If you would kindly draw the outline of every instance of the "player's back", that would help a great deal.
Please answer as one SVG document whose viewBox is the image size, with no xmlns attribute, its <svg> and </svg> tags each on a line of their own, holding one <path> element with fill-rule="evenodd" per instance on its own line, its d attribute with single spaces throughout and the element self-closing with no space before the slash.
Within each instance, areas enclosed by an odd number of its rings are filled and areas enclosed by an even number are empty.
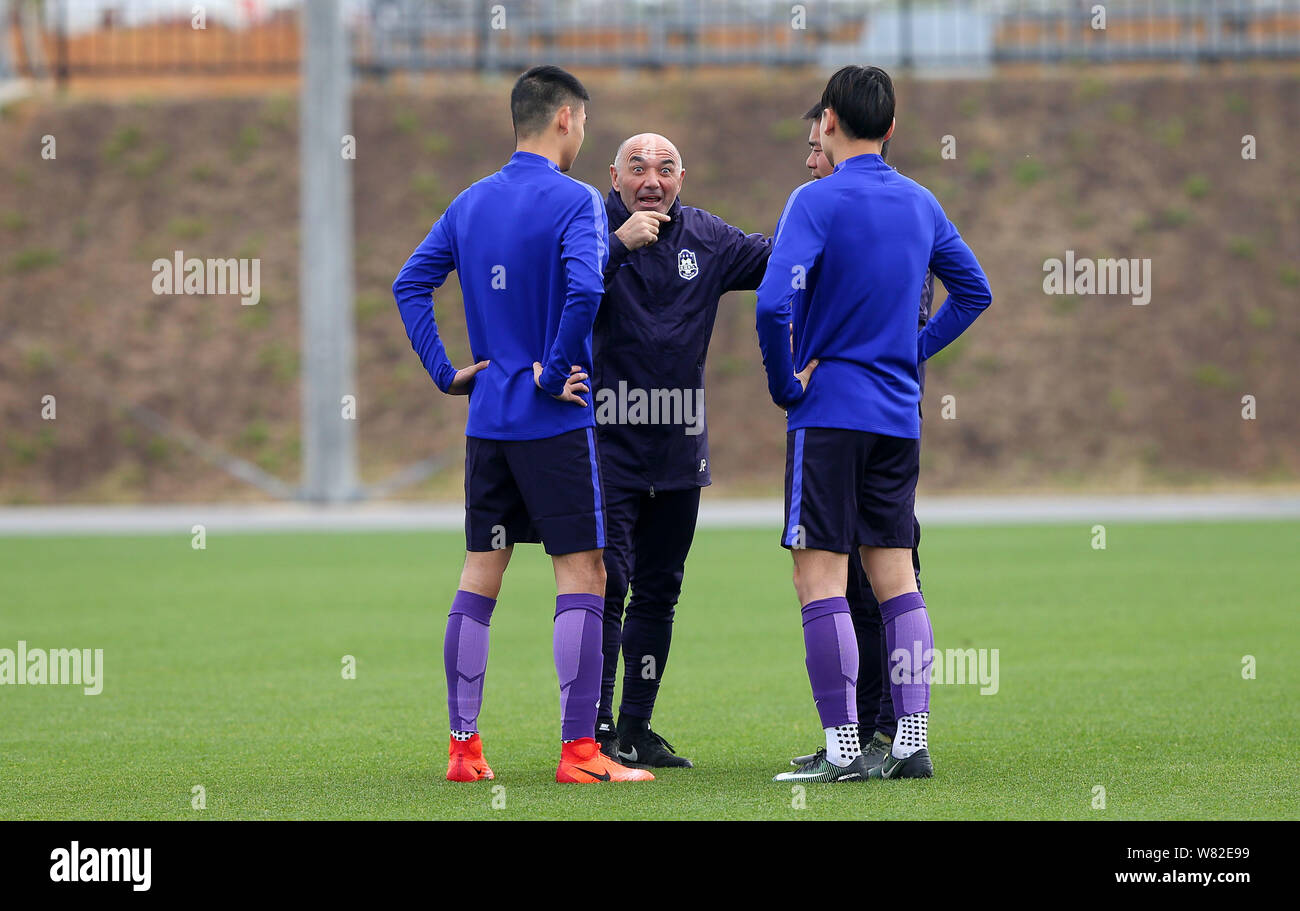
<svg viewBox="0 0 1300 911">
<path fill-rule="evenodd" d="M 470 436 L 498 439 L 539 439 L 593 424 L 593 409 L 559 401 L 536 387 L 532 363 L 546 361 L 557 336 L 564 305 L 571 296 L 589 299 L 592 314 L 600 299 L 606 240 L 603 200 L 593 188 L 563 175 L 547 158 L 518 151 L 503 169 L 479 181 L 456 198 L 443 217 L 447 219 L 454 263 L 461 284 L 469 338 L 475 360 L 490 360 L 491 364 L 477 375 L 471 397 L 466 433 Z M 591 368 L 590 322 L 577 349 L 568 353 L 586 370 Z M 585 246 L 575 243 L 574 232 L 581 232 Z"/>
<path fill-rule="evenodd" d="M 794 297 L 795 363 L 800 368 L 815 356 L 820 362 L 805 395 L 789 408 L 789 427 L 839 427 L 905 437 L 919 436 L 920 383 L 917 362 L 917 303 L 922 293 L 942 211 L 927 190 L 887 166 L 878 155 L 862 155 L 846 160 L 833 174 L 804 188 L 805 202 L 826 233 L 822 255 L 806 278 L 808 292 Z"/>
</svg>

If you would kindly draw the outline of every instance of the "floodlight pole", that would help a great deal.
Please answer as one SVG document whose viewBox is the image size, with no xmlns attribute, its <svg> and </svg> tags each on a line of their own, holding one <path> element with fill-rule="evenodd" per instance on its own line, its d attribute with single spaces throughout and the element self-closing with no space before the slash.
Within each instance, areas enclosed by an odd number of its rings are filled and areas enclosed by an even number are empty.
<svg viewBox="0 0 1300 911">
<path fill-rule="evenodd" d="M 350 161 L 343 158 L 343 138 L 350 133 L 350 60 L 338 0 L 312 0 L 301 5 L 302 41 L 300 120 L 300 269 L 302 472 L 301 498 L 325 503 L 359 498 L 355 414 L 361 403 L 353 399 L 351 412 L 346 411 L 345 396 L 357 396 L 353 310 L 354 275 L 353 270 L 352 195 Z"/>
</svg>

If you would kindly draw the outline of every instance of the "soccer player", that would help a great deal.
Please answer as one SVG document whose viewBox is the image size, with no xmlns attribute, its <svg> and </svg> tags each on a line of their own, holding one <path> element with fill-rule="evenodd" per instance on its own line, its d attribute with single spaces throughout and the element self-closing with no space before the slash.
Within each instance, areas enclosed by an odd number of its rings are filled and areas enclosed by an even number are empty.
<svg viewBox="0 0 1300 911">
<path fill-rule="evenodd" d="M 589 390 L 592 324 L 603 292 L 602 275 L 607 256 L 607 222 L 598 190 L 566 176 L 583 143 L 588 93 L 576 78 L 555 66 L 538 66 L 519 76 L 510 96 L 517 149 L 504 168 L 472 185 L 453 201 L 403 267 L 392 288 L 412 346 L 441 391 L 470 397 L 466 434 L 466 559 L 446 625 L 444 656 L 451 732 L 447 780 L 476 781 L 495 777 L 485 759 L 477 725 L 488 657 L 489 623 L 515 543 L 541 541 L 553 560 L 556 585 L 553 649 L 560 690 L 562 748 L 556 781 L 580 783 L 653 780 L 651 773 L 622 766 L 601 753 L 593 735 L 600 680 L 606 522 Z M 437 331 L 431 296 L 454 268 L 460 278 L 473 364 L 458 370 L 450 363 Z"/>
<path fill-rule="evenodd" d="M 604 630 L 604 670 L 596 736 L 605 751 L 625 763 L 648 767 L 692 767 L 692 763 L 649 727 L 669 653 L 673 620 L 697 519 L 701 488 L 711 484 L 704 407 L 704 365 L 721 294 L 758 288 L 771 248 L 762 234 L 747 234 L 704 210 L 682 205 L 679 196 L 686 174 L 682 156 L 671 140 L 649 132 L 629 138 L 620 145 L 610 169 L 612 187 L 605 204 L 611 232 L 605 279 L 606 293 L 595 324 L 593 385 L 608 522 Z M 616 726 L 612 706 L 621 645 L 624 662 L 622 697 Z"/>
<path fill-rule="evenodd" d="M 846 595 L 860 658 L 859 678 L 856 690 L 859 722 L 859 737 L 868 766 L 875 764 L 889 751 L 897 726 L 890 689 L 885 685 L 889 664 L 879 607 L 859 560 L 849 559 Z M 821 103 L 816 103 L 806 112 L 803 119 L 810 122 L 809 153 L 805 163 L 813 180 L 829 176 L 833 171 L 822 150 L 820 137 Z M 934 289 L 933 274 L 927 271 L 920 298 L 918 332 L 925 327 L 933 301 Z M 920 525 L 913 517 L 916 545 L 911 552 L 919 591 L 920 585 Z M 798 766 L 813 760 L 815 753 L 792 759 L 791 765 Z M 925 364 L 920 362 L 918 369 L 920 389 L 924 391 Z M 882 142 L 881 159 L 887 161 L 890 140 Z M 871 659 L 877 653 L 880 657 L 879 664 Z"/>
<path fill-rule="evenodd" d="M 820 143 L 834 173 L 796 188 L 782 214 L 757 303 L 756 326 L 772 399 L 787 410 L 786 522 L 780 543 L 793 551 L 795 589 L 801 605 L 807 669 L 827 744 L 809 761 L 775 780 L 839 782 L 869 778 L 928 777 L 934 773 L 926 739 L 932 631 L 913 568 L 915 487 L 919 469 L 920 387 L 918 364 L 953 341 L 991 302 L 988 279 L 931 192 L 886 166 L 879 152 L 894 130 L 894 88 L 887 74 L 878 67 L 848 66 L 831 76 L 821 99 Z M 856 696 L 859 656 L 846 598 L 848 553 L 858 552 L 884 620 L 893 704 L 898 715 L 897 736 L 878 764 L 869 765 L 860 748 Z M 943 281 L 950 297 L 918 335 L 914 322 L 927 268 Z"/>
</svg>

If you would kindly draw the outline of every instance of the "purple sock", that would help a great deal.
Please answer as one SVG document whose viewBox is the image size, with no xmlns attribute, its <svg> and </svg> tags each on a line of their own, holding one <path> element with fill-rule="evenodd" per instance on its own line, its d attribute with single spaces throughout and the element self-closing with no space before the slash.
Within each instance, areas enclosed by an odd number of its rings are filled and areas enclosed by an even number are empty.
<svg viewBox="0 0 1300 911">
<path fill-rule="evenodd" d="M 856 690 L 859 662 L 857 643 L 846 597 L 836 597 L 811 602 L 802 608 L 802 617 L 808 675 L 823 728 L 857 723 Z"/>
<path fill-rule="evenodd" d="M 474 593 L 458 589 L 449 613 L 444 642 L 444 662 L 448 691 L 448 706 L 451 731 L 477 731 L 477 718 L 482 704 L 483 686 L 489 650 L 489 622 L 496 600 Z"/>
<path fill-rule="evenodd" d="M 604 600 L 602 595 L 575 593 L 557 595 L 553 637 L 554 660 L 560 684 L 561 701 L 562 739 L 566 741 L 594 737 L 603 663 L 602 642 Z"/>
<path fill-rule="evenodd" d="M 896 717 L 929 711 L 930 690 L 929 674 L 933 656 L 933 637 L 931 625 L 922 595 L 918 591 L 897 596 L 879 605 L 884 622 L 890 669 L 890 688 Z"/>
</svg>

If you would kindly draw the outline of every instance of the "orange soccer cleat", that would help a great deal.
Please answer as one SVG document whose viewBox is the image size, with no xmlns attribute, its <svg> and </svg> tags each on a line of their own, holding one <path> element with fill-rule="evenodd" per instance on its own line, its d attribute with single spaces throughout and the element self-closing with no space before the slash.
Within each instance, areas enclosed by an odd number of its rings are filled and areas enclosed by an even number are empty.
<svg viewBox="0 0 1300 911">
<path fill-rule="evenodd" d="M 648 771 L 629 768 L 619 764 L 601 752 L 599 745 L 593 738 L 589 737 L 562 744 L 561 758 L 556 773 L 556 781 L 563 783 L 590 783 L 614 781 L 654 781 L 654 776 Z"/>
<path fill-rule="evenodd" d="M 484 759 L 481 738 L 477 732 L 467 741 L 458 741 L 452 736 L 449 747 L 449 760 L 446 778 L 450 781 L 470 782 L 480 780 L 490 780 L 494 778 L 494 774 Z"/>
</svg>

